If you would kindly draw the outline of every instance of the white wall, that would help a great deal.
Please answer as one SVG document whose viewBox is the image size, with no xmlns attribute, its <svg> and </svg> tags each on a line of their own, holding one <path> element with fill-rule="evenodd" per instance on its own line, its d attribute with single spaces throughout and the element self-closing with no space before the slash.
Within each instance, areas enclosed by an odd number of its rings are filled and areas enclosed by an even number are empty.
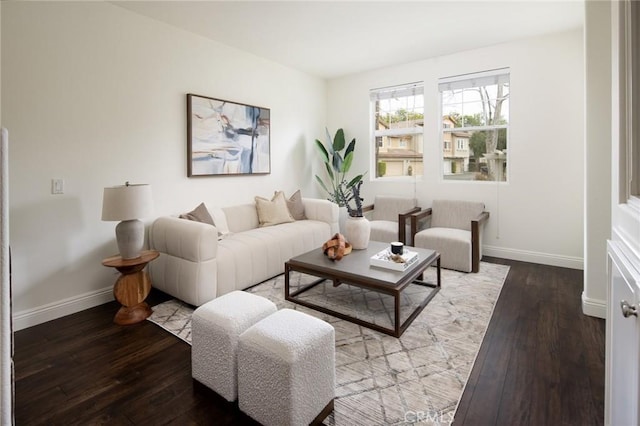
<svg viewBox="0 0 640 426">
<path fill-rule="evenodd" d="M 584 78 L 583 35 L 580 30 L 522 40 L 335 79 L 328 82 L 328 124 L 333 129 L 343 127 L 348 137 L 357 138 L 356 158 L 351 169 L 357 172 L 369 169 L 370 153 L 369 89 L 419 81 L 425 83 L 425 175 L 422 181 L 398 183 L 370 181 L 363 186 L 365 201 L 373 201 L 374 194 L 416 194 L 422 206 L 428 207 L 435 198 L 452 198 L 484 201 L 491 214 L 485 233 L 485 254 L 501 257 L 576 268 L 583 267 Z M 442 182 L 440 168 L 441 149 L 438 128 L 438 78 L 498 68 L 511 67 L 509 151 L 509 180 L 508 184 L 449 182 Z"/>
<path fill-rule="evenodd" d="M 152 184 L 156 216 L 188 211 L 204 200 L 223 205 L 252 201 L 254 195 L 270 196 L 276 188 L 291 192 L 299 187 L 307 194 L 316 192 L 311 175 L 303 166 L 312 148 L 313 139 L 325 131 L 326 85 L 324 81 L 102 2 L 2 2 L 2 101 L 3 123 L 11 131 L 11 231 L 14 268 L 14 310 L 17 329 L 114 299 L 111 293 L 116 271 L 101 265 L 101 259 L 116 252 L 114 222 L 100 222 L 103 187 L 131 181 Z M 186 178 L 186 93 L 194 93 L 271 108 L 271 175 L 258 176 Z M 50 195 L 51 178 L 65 179 L 65 195 Z"/>
<path fill-rule="evenodd" d="M 606 318 L 607 283 L 607 246 L 606 241 L 611 235 L 611 147 L 611 7 L 609 2 L 587 1 L 585 7 L 585 91 L 586 95 L 585 110 L 585 214 L 585 262 L 584 289 L 582 297 L 583 312 L 589 315 Z"/>
</svg>

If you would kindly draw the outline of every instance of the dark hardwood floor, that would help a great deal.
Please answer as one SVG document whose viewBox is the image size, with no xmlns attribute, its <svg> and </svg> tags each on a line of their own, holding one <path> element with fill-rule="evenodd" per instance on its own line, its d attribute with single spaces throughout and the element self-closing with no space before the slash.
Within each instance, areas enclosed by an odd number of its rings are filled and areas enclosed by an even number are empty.
<svg viewBox="0 0 640 426">
<path fill-rule="evenodd" d="M 162 424 L 247 425 L 255 424 L 237 409 L 204 387 L 193 383 L 190 373 L 190 346 L 147 321 L 133 326 L 117 326 L 111 322 L 119 305 L 113 302 L 15 333 L 15 417 L 17 425 L 60 424 L 158 425 Z M 605 332 L 604 321 L 582 315 L 581 311 L 582 271 L 491 258 L 484 261 L 510 265 L 511 269 L 498 302 L 454 421 L 457 425 L 603 425 L 604 409 L 604 366 Z M 153 291 L 149 299 L 152 304 L 165 300 L 166 295 Z"/>
</svg>

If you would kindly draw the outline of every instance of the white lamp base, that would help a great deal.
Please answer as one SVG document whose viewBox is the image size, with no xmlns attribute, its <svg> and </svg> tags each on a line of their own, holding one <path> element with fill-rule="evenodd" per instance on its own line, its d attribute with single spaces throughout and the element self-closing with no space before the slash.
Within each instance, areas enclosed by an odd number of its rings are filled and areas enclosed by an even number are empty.
<svg viewBox="0 0 640 426">
<path fill-rule="evenodd" d="M 120 256 L 124 259 L 131 259 L 140 257 L 144 242 L 144 224 L 139 220 L 135 219 L 120 222 L 116 227 L 116 237 Z"/>
</svg>

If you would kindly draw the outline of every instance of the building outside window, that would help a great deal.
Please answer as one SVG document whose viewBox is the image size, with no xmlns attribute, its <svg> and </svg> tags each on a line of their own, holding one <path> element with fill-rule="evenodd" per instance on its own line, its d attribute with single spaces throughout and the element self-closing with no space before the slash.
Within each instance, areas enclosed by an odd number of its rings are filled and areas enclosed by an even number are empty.
<svg viewBox="0 0 640 426">
<path fill-rule="evenodd" d="M 509 69 L 495 70 L 440 79 L 439 87 L 442 117 L 443 174 L 444 180 L 491 181 L 507 181 L 507 153 L 509 110 Z"/>
<path fill-rule="evenodd" d="M 406 176 L 421 176 L 423 172 L 424 94 L 423 82 L 370 90 L 370 97 L 372 116 L 373 137 L 375 150 L 376 178 Z"/>
</svg>

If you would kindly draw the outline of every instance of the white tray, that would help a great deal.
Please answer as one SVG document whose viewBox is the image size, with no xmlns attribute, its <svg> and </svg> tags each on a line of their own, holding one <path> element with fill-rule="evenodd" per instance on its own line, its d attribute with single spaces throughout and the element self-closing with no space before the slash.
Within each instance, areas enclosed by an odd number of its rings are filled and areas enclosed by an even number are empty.
<svg viewBox="0 0 640 426">
<path fill-rule="evenodd" d="M 390 257 L 392 254 L 389 249 L 382 250 L 370 258 L 370 265 L 394 270 L 399 271 L 403 271 L 410 267 L 414 263 L 418 260 L 418 253 L 416 252 L 410 251 L 405 248 L 402 257 L 405 261 L 404 263 L 393 262 Z"/>
</svg>

